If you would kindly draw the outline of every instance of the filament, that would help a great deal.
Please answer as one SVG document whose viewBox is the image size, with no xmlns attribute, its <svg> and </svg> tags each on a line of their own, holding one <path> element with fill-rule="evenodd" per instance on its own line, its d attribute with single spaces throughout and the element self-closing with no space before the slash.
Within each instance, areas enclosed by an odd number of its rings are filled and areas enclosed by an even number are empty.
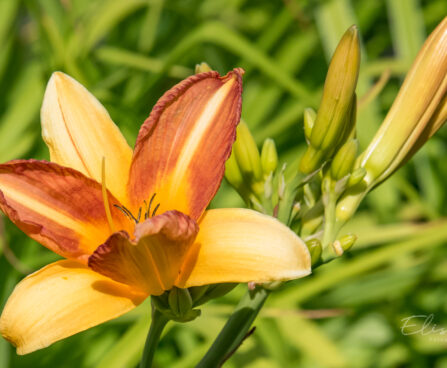
<svg viewBox="0 0 447 368">
<path fill-rule="evenodd" d="M 103 202 L 106 215 L 109 227 L 111 233 L 115 233 L 115 230 L 111 213 L 110 209 L 109 204 L 106 186 L 105 164 L 105 157 L 103 157 L 102 160 L 102 181 L 101 179 L 102 190 Z"/>
</svg>

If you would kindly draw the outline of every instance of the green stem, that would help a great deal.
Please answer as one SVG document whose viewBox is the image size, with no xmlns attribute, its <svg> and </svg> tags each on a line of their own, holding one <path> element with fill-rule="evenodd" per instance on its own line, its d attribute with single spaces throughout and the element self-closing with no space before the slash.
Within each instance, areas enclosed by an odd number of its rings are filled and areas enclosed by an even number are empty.
<svg viewBox="0 0 447 368">
<path fill-rule="evenodd" d="M 294 203 L 295 198 L 299 189 L 304 183 L 305 175 L 299 172 L 287 185 L 283 195 L 278 202 L 278 212 L 277 216 L 278 220 L 287 225 L 290 221 L 290 217 Z"/>
<path fill-rule="evenodd" d="M 196 367 L 197 368 L 213 368 L 220 367 L 221 365 L 241 343 L 248 332 L 252 324 L 269 295 L 269 291 L 262 288 L 256 288 L 255 290 L 249 291 L 243 297 L 209 350 Z"/>
<path fill-rule="evenodd" d="M 336 220 L 335 216 L 336 202 L 336 198 L 332 192 L 328 194 L 329 196 L 329 200 L 326 206 L 324 212 L 324 229 L 322 241 L 322 246 L 325 250 L 334 240 L 337 234 L 337 231 L 335 225 Z"/>
<path fill-rule="evenodd" d="M 146 341 L 144 349 L 142 358 L 140 364 L 140 368 L 148 368 L 152 367 L 152 363 L 153 359 L 161 334 L 169 319 L 164 315 L 157 309 L 153 307 L 152 312 L 152 319 L 150 329 Z"/>
</svg>

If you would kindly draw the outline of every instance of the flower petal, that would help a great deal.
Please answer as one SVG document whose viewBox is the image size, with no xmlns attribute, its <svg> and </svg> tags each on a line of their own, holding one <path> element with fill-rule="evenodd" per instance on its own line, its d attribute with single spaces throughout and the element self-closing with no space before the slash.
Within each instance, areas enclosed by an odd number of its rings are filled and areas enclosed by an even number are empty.
<svg viewBox="0 0 447 368">
<path fill-rule="evenodd" d="M 228 159 L 235 136 L 236 126 L 240 119 L 242 83 L 241 78 L 243 70 L 236 69 L 221 78 L 217 72 L 210 72 L 194 75 L 183 81 L 164 94 L 158 102 L 141 128 L 137 141 L 131 167 L 128 188 L 129 198 L 135 209 L 157 192 L 156 200 L 161 204 L 159 211 L 178 210 L 197 220 L 205 209 L 220 185 L 224 172 L 224 163 Z"/>
<path fill-rule="evenodd" d="M 132 151 L 118 128 L 113 122 L 105 109 L 93 95 L 78 82 L 64 73 L 56 72 L 51 77 L 47 86 L 41 111 L 42 131 L 43 138 L 50 150 L 51 161 L 77 170 L 99 182 L 101 181 L 101 166 L 102 158 L 105 157 L 106 163 L 106 179 L 109 189 L 122 203 L 126 202 L 126 193 L 125 188 L 132 155 Z"/>
<path fill-rule="evenodd" d="M 292 231 L 274 218 L 248 209 L 215 209 L 206 212 L 199 223 L 200 230 L 194 243 L 189 252 L 179 277 L 176 283 L 177 287 L 189 287 L 215 283 L 236 282 L 265 282 L 294 279 L 308 275 L 311 271 L 311 264 L 310 255 L 304 242 Z"/>
<path fill-rule="evenodd" d="M 100 185 L 77 171 L 44 161 L 30 160 L 19 160 L 0 165 L 0 208 L 19 228 L 31 237 L 50 249 L 64 257 L 86 261 L 88 256 L 110 236 L 111 232 L 107 220 Z M 125 229 L 132 232 L 133 226 L 117 208 L 111 206 L 111 211 L 114 224 L 118 230 Z M 120 203 L 109 194 L 109 205 Z"/>
<path fill-rule="evenodd" d="M 94 272 L 85 266 L 75 261 L 63 260 L 51 264 L 28 276 L 17 285 L 4 308 L 0 320 L 0 333 L 16 347 L 18 355 L 26 354 L 48 346 L 57 341 L 124 314 L 139 304 L 145 299 L 146 295 L 134 291 L 126 285 L 122 285 Z"/>
<path fill-rule="evenodd" d="M 187 216 L 177 211 L 167 211 L 161 215 L 150 218 L 144 222 L 137 225 L 135 230 L 136 242 L 130 241 L 128 235 L 123 232 L 114 234 L 89 257 L 88 265 L 94 270 L 115 280 L 135 287 L 151 295 L 160 295 L 165 290 L 171 289 L 180 271 L 185 256 L 194 240 L 198 230 L 196 222 Z"/>
</svg>

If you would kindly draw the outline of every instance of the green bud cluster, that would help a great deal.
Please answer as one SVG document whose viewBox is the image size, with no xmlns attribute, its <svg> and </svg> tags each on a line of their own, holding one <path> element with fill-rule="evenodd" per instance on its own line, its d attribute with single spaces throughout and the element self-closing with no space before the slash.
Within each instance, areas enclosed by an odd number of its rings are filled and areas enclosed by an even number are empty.
<svg viewBox="0 0 447 368">
<path fill-rule="evenodd" d="M 226 164 L 225 178 L 238 192 L 247 203 L 251 207 L 261 210 L 263 209 L 262 202 L 267 198 L 271 198 L 273 191 L 273 177 L 278 165 L 278 157 L 275 144 L 272 139 L 266 139 L 260 153 L 253 137 L 246 123 L 241 121 L 237 129 L 237 137 L 233 147 L 232 153 Z"/>
</svg>

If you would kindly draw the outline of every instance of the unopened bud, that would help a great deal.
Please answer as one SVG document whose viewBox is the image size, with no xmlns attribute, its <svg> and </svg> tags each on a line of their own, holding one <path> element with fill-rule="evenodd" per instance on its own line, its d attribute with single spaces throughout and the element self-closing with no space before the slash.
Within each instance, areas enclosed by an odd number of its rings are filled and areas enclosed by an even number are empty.
<svg viewBox="0 0 447 368">
<path fill-rule="evenodd" d="M 322 252 L 322 247 L 321 242 L 317 239 L 314 238 L 307 241 L 306 244 L 311 256 L 311 264 L 312 266 L 318 262 L 321 258 Z"/>
<path fill-rule="evenodd" d="M 353 234 L 348 234 L 343 236 L 339 239 L 338 240 L 340 244 L 340 245 L 345 252 L 350 250 L 354 244 L 357 239 L 357 236 Z"/>
<path fill-rule="evenodd" d="M 261 153 L 261 163 L 264 175 L 266 177 L 276 170 L 278 163 L 278 156 L 276 148 L 275 143 L 271 138 L 267 138 L 264 142 Z"/>
<path fill-rule="evenodd" d="M 443 123 L 445 119 L 438 120 L 438 124 L 434 124 L 437 112 L 442 112 L 442 106 L 445 102 L 445 98 L 447 90 L 447 16 L 427 39 L 408 73 L 398 94 L 384 121 L 370 144 L 360 158 L 360 166 L 365 167 L 367 171 L 365 179 L 370 189 L 390 176 L 404 162 L 410 158 Z"/>
<path fill-rule="evenodd" d="M 263 176 L 261 161 L 259 151 L 247 125 L 241 121 L 237 128 L 237 137 L 233 147 L 236 160 L 243 175 L 254 180 L 261 180 Z"/>
<path fill-rule="evenodd" d="M 341 143 L 340 140 L 344 138 L 344 132 L 346 132 L 346 123 L 350 122 L 348 118 L 352 113 L 354 95 L 357 82 L 360 63 L 360 47 L 357 26 L 352 26 L 344 34 L 335 51 L 330 64 L 324 87 L 322 100 L 317 115 L 315 123 L 310 134 L 308 150 L 311 152 L 306 152 L 300 165 L 300 170 L 305 173 L 309 173 L 319 168 L 323 162 L 327 159 L 327 154 Z"/>
<path fill-rule="evenodd" d="M 200 73 L 212 71 L 212 70 L 209 65 L 205 62 L 203 62 L 199 64 L 196 64 L 195 69 L 195 74 L 199 74 Z"/>
<path fill-rule="evenodd" d="M 348 188 L 337 205 L 336 212 L 337 221 L 343 222 L 352 217 L 365 195 L 370 190 L 385 180 L 404 163 L 443 125 L 447 117 L 447 20 L 447 16 L 428 37 L 406 77 L 402 86 L 393 104 L 378 131 L 366 150 L 362 153 L 357 161 L 356 166 L 365 168 L 366 174 L 362 180 L 362 189 L 358 185 Z"/>
<path fill-rule="evenodd" d="M 188 289 L 173 287 L 169 292 L 168 301 L 171 311 L 177 316 L 182 317 L 186 315 L 192 309 L 193 305 L 192 299 Z"/>
<path fill-rule="evenodd" d="M 304 111 L 304 131 L 306 139 L 309 143 L 309 141 L 313 127 L 315 122 L 316 116 L 317 115 L 315 111 L 311 108 L 306 108 Z"/>
<path fill-rule="evenodd" d="M 356 159 L 358 148 L 358 143 L 357 139 L 350 139 L 342 146 L 336 154 L 331 164 L 330 173 L 333 180 L 337 181 L 346 176 L 350 173 L 354 165 Z"/>
<path fill-rule="evenodd" d="M 238 164 L 235 155 L 234 150 L 227 161 L 226 160 L 225 167 L 225 177 L 228 182 L 236 189 L 238 190 L 244 187 L 245 182 Z"/>
</svg>

